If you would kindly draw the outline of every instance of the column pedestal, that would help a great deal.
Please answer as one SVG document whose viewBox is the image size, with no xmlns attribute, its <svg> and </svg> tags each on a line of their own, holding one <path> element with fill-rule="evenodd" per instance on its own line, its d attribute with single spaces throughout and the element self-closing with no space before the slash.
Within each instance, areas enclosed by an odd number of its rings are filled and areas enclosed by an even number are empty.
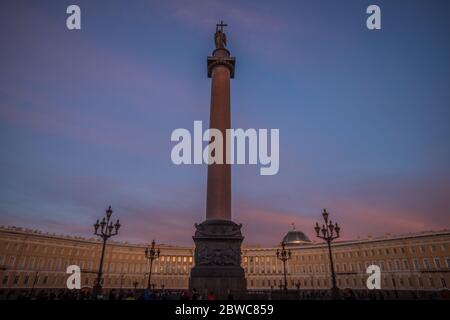
<svg viewBox="0 0 450 320">
<path fill-rule="evenodd" d="M 229 292 L 236 298 L 245 294 L 246 288 L 246 283 L 244 270 L 241 266 L 241 245 L 243 238 L 241 231 L 241 226 L 229 220 L 207 220 L 199 225 L 195 224 L 196 230 L 194 238 L 195 246 L 195 255 L 194 253 L 195 265 L 191 271 L 189 286 L 191 290 L 195 288 L 204 298 L 208 294 L 212 293 L 219 299 L 226 299 Z"/>
</svg>

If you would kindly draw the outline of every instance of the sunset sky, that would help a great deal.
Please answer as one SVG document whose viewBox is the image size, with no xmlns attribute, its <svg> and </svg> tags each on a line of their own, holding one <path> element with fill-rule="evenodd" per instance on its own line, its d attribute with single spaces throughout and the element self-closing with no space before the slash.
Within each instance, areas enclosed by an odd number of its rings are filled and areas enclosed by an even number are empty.
<svg viewBox="0 0 450 320">
<path fill-rule="evenodd" d="M 278 243 L 293 223 L 313 239 L 313 226 L 324 206 L 341 225 L 344 239 L 442 229 L 450 227 L 450 1 L 366 1 L 362 0 L 296 1 L 40 1 L 1 0 L 0 8 L 0 225 L 13 225 L 51 232 L 91 237 L 93 224 L 110 204 L 123 226 L 118 240 L 137 242 L 155 241 L 179 245 L 193 245 L 194 224 L 205 220 L 207 165 L 175 166 L 170 159 L 172 131 L 178 127 L 192 130 L 194 120 L 209 121 L 210 83 L 206 73 L 206 57 L 212 53 L 215 24 L 222 19 L 227 23 L 228 48 L 237 59 L 235 77 L 232 81 L 232 127 L 237 128 L 280 128 L 280 170 L 276 176 L 260 176 L 258 166 L 234 166 L 232 180 L 233 220 L 243 224 L 244 244 L 272 245 Z M 369 31 L 366 27 L 366 6 L 375 3 L 382 9 L 382 31 Z M 66 7 L 77 3 L 82 9 L 82 31 L 68 31 L 66 27 Z"/>
</svg>

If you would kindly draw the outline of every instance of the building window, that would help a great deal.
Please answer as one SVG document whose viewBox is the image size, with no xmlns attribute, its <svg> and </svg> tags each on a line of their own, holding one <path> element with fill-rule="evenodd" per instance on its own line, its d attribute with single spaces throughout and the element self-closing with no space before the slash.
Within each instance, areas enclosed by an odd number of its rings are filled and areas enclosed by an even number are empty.
<svg viewBox="0 0 450 320">
<path fill-rule="evenodd" d="M 429 269 L 430 268 L 428 259 L 423 259 L 424 268 L 427 269 Z"/>
<path fill-rule="evenodd" d="M 20 257 L 19 260 L 19 267 L 23 268 L 25 265 L 25 257 Z"/>
<path fill-rule="evenodd" d="M 441 278 L 441 283 L 442 287 L 447 288 L 446 282 L 444 278 Z"/>
<path fill-rule="evenodd" d="M 9 260 L 9 266 L 12 267 L 14 266 L 15 260 L 16 259 L 15 256 L 11 256 Z"/>
<path fill-rule="evenodd" d="M 407 260 L 403 260 L 403 269 L 405 270 L 409 270 L 409 265 Z"/>
<path fill-rule="evenodd" d="M 51 259 L 49 259 L 47 263 L 47 268 L 48 270 L 52 270 L 53 264 L 53 260 Z"/>
<path fill-rule="evenodd" d="M 14 278 L 14 285 L 17 285 L 19 282 L 19 277 L 17 274 Z"/>
<path fill-rule="evenodd" d="M 417 260 L 413 260 L 414 268 L 415 271 L 418 271 L 419 269 L 419 265 Z"/>
<path fill-rule="evenodd" d="M 440 259 L 438 258 L 436 258 L 434 259 L 435 267 L 438 271 L 441 267 L 440 263 Z"/>
<path fill-rule="evenodd" d="M 41 269 L 43 269 L 44 265 L 44 259 L 43 258 L 39 258 L 38 268 Z"/>
<path fill-rule="evenodd" d="M 424 286 L 423 281 L 424 280 L 420 277 L 418 278 L 419 286 L 422 287 Z"/>
<path fill-rule="evenodd" d="M 2 283 L 3 285 L 7 285 L 9 279 L 8 275 L 5 275 L 3 278 Z"/>
<path fill-rule="evenodd" d="M 32 269 L 35 267 L 35 257 L 31 257 L 29 260 L 29 268 Z"/>
<path fill-rule="evenodd" d="M 29 275 L 26 275 L 24 279 L 24 283 L 22 284 L 27 285 L 29 281 Z"/>
</svg>

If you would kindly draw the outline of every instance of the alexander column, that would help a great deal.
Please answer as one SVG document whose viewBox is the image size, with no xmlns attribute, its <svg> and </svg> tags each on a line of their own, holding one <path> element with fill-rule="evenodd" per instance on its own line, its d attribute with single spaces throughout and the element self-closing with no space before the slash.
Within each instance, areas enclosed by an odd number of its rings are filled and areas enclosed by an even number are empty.
<svg viewBox="0 0 450 320">
<path fill-rule="evenodd" d="M 244 294 L 246 290 L 246 283 L 244 271 L 241 265 L 241 245 L 243 238 L 241 231 L 241 226 L 231 221 L 231 165 L 225 164 L 208 164 L 206 220 L 200 224 L 195 224 L 196 230 L 193 238 L 195 243 L 195 266 L 191 269 L 190 288 L 204 294 L 212 293 L 219 298 L 225 298 L 229 291 L 238 296 Z M 212 79 L 211 91 L 210 128 L 220 129 L 224 138 L 223 150 L 224 162 L 229 153 L 225 145 L 226 129 L 231 128 L 230 103 L 230 79 L 234 78 L 235 58 L 230 56 L 230 52 L 226 48 L 227 42 L 223 27 L 228 26 L 222 22 L 217 25 L 214 37 L 215 43 L 215 50 L 207 59 L 207 76 Z"/>
</svg>

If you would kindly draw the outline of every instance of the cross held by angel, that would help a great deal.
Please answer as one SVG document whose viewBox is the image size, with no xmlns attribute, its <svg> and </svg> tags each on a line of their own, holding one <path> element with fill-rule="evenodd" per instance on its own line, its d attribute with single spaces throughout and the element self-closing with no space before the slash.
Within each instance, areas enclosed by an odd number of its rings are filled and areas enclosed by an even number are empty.
<svg viewBox="0 0 450 320">
<path fill-rule="evenodd" d="M 223 21 L 222 21 L 218 24 L 216 24 L 216 31 L 214 36 L 215 44 L 216 49 L 223 49 L 226 47 L 227 43 L 226 35 L 224 32 L 223 28 L 229 25 L 223 23 Z"/>
</svg>

